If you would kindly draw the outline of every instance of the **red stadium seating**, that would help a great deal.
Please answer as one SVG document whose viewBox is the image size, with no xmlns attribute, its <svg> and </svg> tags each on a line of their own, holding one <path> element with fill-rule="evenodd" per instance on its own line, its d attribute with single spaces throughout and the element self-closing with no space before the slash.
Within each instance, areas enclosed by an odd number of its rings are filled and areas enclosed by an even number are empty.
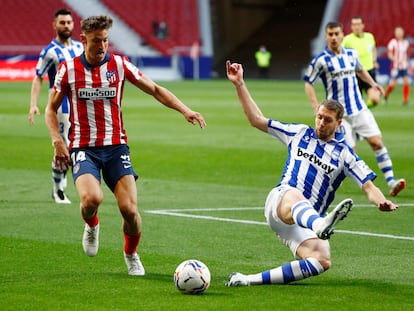
<svg viewBox="0 0 414 311">
<path fill-rule="evenodd" d="M 195 41 L 199 41 L 198 6 L 197 0 L 124 0 L 120 1 L 106 0 L 100 0 L 104 4 L 126 23 L 129 27 L 140 35 L 146 43 L 154 48 L 164 55 L 172 55 L 172 47 L 190 47 Z M 44 0 L 40 1 L 16 0 L 1 0 L 0 19 L 2 23 L 2 30 L 0 34 L 0 54 L 16 54 L 20 53 L 31 54 L 36 54 L 56 35 L 51 26 L 54 12 L 60 8 L 69 6 L 61 0 Z M 168 36 L 164 39 L 157 38 L 153 32 L 153 22 L 166 22 L 168 29 Z M 72 10 L 75 23 L 74 38 L 79 40 L 80 27 L 79 25 L 81 18 Z"/>
<path fill-rule="evenodd" d="M 53 16 L 56 10 L 67 7 L 66 3 L 60 0 L 45 0 L 39 1 L 17 0 L 1 0 L 0 20 L 2 21 L 2 29 L 0 33 L 0 54 L 15 54 L 19 53 L 32 54 L 38 54 L 43 47 L 56 35 L 52 27 Z M 79 39 L 80 28 L 79 23 L 81 18 L 71 11 L 75 22 L 74 38 Z"/>
<path fill-rule="evenodd" d="M 150 0 L 124 0 L 120 1 L 106 0 L 101 0 L 105 5 L 122 19 L 127 25 L 141 36 L 146 42 L 164 55 L 168 55 L 172 54 L 171 48 L 179 46 L 191 46 L 194 42 L 199 40 L 198 9 L 197 0 Z M 168 28 L 168 36 L 164 39 L 158 38 L 153 32 L 153 22 L 165 22 Z"/>
<path fill-rule="evenodd" d="M 338 19 L 344 26 L 345 33 L 350 33 L 350 22 L 352 17 L 358 15 L 364 17 L 365 26 L 365 30 L 373 33 L 376 39 L 377 46 L 386 46 L 389 41 L 394 35 L 394 28 L 397 26 L 402 26 L 405 30 L 406 36 L 414 39 L 414 31 L 412 19 L 414 15 L 414 1 L 410 0 L 362 0 L 344 0 Z"/>
</svg>

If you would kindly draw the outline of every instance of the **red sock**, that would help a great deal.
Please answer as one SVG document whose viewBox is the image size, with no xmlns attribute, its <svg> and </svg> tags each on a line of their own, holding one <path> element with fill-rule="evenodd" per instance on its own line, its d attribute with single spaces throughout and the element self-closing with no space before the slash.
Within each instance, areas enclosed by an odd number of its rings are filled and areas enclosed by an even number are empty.
<svg viewBox="0 0 414 311">
<path fill-rule="evenodd" d="M 389 93 L 390 94 L 394 87 L 392 85 L 388 85 L 385 92 L 385 97 L 388 97 Z"/>
<path fill-rule="evenodd" d="M 137 233 L 139 234 L 134 236 L 128 234 L 124 232 L 124 238 L 125 242 L 124 247 L 124 252 L 129 255 L 136 253 L 136 250 L 139 244 L 141 235 L 141 232 Z"/>
<path fill-rule="evenodd" d="M 88 218 L 83 217 L 84 220 L 89 226 L 90 227 L 92 228 L 99 224 L 99 219 L 96 214 L 91 218 L 87 219 Z"/>
<path fill-rule="evenodd" d="M 410 89 L 409 84 L 404 84 L 403 87 L 403 99 L 404 103 L 408 102 L 409 93 Z"/>
</svg>

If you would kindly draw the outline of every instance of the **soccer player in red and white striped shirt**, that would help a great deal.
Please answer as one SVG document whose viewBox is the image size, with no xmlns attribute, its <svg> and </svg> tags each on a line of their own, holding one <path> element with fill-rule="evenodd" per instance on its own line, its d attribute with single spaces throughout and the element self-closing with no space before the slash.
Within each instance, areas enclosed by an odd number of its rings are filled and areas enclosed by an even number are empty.
<svg viewBox="0 0 414 311">
<path fill-rule="evenodd" d="M 72 173 L 80 199 L 81 215 L 85 222 L 82 245 L 87 256 L 94 256 L 98 253 L 99 229 L 98 208 L 103 200 L 103 194 L 100 184 L 102 174 L 104 181 L 114 194 L 123 219 L 124 245 L 124 258 L 130 275 L 144 275 L 145 271 L 137 251 L 141 233 L 141 219 L 137 205 L 137 194 L 135 181 L 138 176 L 133 169 L 128 146 L 128 142 L 121 111 L 121 105 L 125 80 L 127 80 L 147 94 L 151 95 L 162 104 L 183 114 L 186 120 L 203 128 L 206 124 L 201 114 L 190 109 L 168 90 L 160 86 L 144 75 L 125 57 L 108 53 L 109 31 L 112 25 L 112 19 L 107 16 L 90 16 L 81 22 L 82 29 L 81 40 L 86 51 L 81 55 L 60 65 L 46 111 L 46 121 L 55 149 L 54 161 L 62 168 L 72 165 Z M 69 148 L 64 142 L 59 134 L 58 122 L 56 112 L 65 94 L 70 100 L 70 119 Z"/>
<path fill-rule="evenodd" d="M 391 68 L 391 79 L 389 84 L 386 89 L 384 97 L 387 101 L 389 95 L 397 84 L 397 79 L 402 77 L 403 81 L 403 104 L 407 106 L 409 95 L 410 90 L 409 67 L 409 59 L 408 54 L 409 42 L 404 37 L 404 29 L 401 27 L 395 27 L 395 38 L 391 39 L 387 46 L 388 52 L 388 56 L 392 63 Z"/>
</svg>

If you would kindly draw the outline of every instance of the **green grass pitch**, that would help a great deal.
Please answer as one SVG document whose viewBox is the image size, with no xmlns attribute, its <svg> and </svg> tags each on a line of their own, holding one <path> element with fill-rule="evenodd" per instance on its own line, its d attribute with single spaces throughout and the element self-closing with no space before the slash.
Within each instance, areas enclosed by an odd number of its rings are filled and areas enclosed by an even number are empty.
<svg viewBox="0 0 414 311">
<path fill-rule="evenodd" d="M 53 151 L 45 124 L 43 111 L 46 102 L 47 88 L 43 87 L 40 101 L 42 115 L 36 118 L 36 126 L 30 126 L 27 119 L 31 83 L 0 83 L 0 310 L 325 310 L 414 310 L 414 272 L 412 260 L 414 255 L 414 195 L 413 134 L 414 106 L 402 107 L 400 86 L 392 94 L 387 105 L 379 105 L 373 111 L 383 132 L 383 137 L 393 160 L 396 176 L 406 178 L 409 187 L 393 200 L 401 205 L 396 213 L 382 213 L 376 210 L 351 180 L 346 181 L 337 193 L 335 203 L 347 197 L 353 198 L 356 206 L 331 238 L 332 268 L 320 276 L 285 286 L 261 286 L 245 288 L 226 288 L 224 283 L 231 272 L 257 273 L 292 260 L 292 256 L 264 223 L 262 209 L 267 193 L 279 180 L 286 153 L 286 148 L 277 141 L 249 126 L 239 105 L 233 86 L 226 80 L 213 81 L 190 81 L 162 83 L 193 109 L 201 112 L 207 120 L 207 127 L 202 130 L 187 123 L 181 115 L 164 107 L 131 86 L 126 86 L 124 97 L 124 116 L 134 166 L 140 177 L 137 183 L 140 210 L 143 220 L 143 233 L 139 251 L 147 273 L 144 277 L 128 277 L 122 254 L 123 240 L 120 215 L 112 195 L 104 185 L 105 200 L 100 209 L 101 229 L 99 254 L 94 258 L 89 258 L 83 253 L 81 242 L 83 223 L 79 215 L 79 201 L 70 175 L 67 193 L 72 201 L 71 205 L 56 205 L 50 198 L 51 185 L 50 164 Z M 250 91 L 266 116 L 285 121 L 314 124 L 314 118 L 301 81 L 247 81 Z M 207 263 L 212 275 L 211 286 L 203 296 L 187 296 L 179 293 L 173 285 L 173 272 L 180 261 L 195 258 Z M 366 141 L 358 142 L 358 153 L 378 175 L 376 183 L 384 192 L 389 192 Z M 323 96 L 321 88 L 317 87 L 319 98 Z M 175 215 L 164 215 L 174 210 Z"/>
</svg>

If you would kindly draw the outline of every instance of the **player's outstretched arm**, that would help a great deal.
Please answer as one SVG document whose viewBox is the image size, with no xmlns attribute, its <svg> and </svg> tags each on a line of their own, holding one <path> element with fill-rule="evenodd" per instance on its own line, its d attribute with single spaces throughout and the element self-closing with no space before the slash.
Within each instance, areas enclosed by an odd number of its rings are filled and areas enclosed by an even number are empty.
<svg viewBox="0 0 414 311">
<path fill-rule="evenodd" d="M 251 125 L 267 133 L 268 123 L 268 118 L 264 117 L 261 111 L 251 96 L 246 85 L 245 84 L 243 76 L 243 68 L 241 64 L 236 63 L 232 63 L 228 60 L 226 63 L 226 71 L 228 79 L 232 82 L 236 89 L 239 100 L 245 114 Z"/>
<path fill-rule="evenodd" d="M 159 85 L 152 81 L 148 76 L 142 75 L 140 79 L 134 83 L 135 85 L 147 94 L 151 95 L 158 101 L 164 105 L 179 112 L 183 114 L 183 115 L 187 121 L 194 125 L 197 123 L 199 124 L 200 128 L 203 128 L 207 125 L 201 113 L 192 110 L 183 103 L 171 92 L 167 89 Z"/>
<path fill-rule="evenodd" d="M 395 204 L 391 201 L 385 198 L 385 197 L 379 188 L 375 186 L 373 182 L 369 181 L 364 184 L 363 183 L 362 189 L 366 194 L 369 200 L 377 206 L 380 211 L 395 211 L 399 206 Z"/>
</svg>

